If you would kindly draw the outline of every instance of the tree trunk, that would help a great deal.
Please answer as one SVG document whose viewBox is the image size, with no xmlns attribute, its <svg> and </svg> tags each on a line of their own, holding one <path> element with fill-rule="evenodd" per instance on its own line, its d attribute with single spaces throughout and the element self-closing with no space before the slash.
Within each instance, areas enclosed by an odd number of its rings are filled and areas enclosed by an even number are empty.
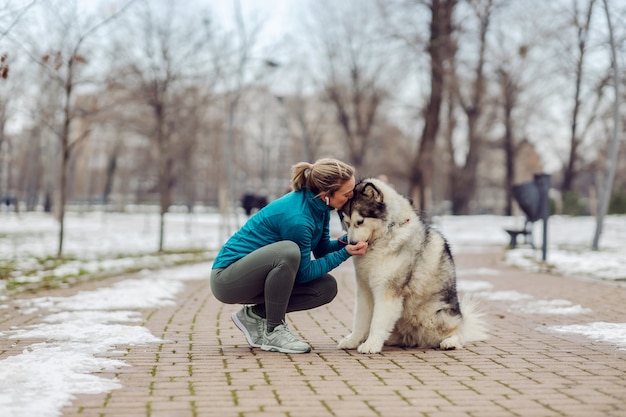
<svg viewBox="0 0 626 417">
<path fill-rule="evenodd" d="M 489 0 L 477 12 L 480 22 L 480 44 L 478 62 L 476 68 L 472 94 L 468 104 L 461 100 L 468 122 L 468 151 L 464 165 L 453 169 L 451 186 L 452 192 L 452 208 L 453 214 L 465 215 L 471 212 L 470 205 L 476 194 L 478 169 L 483 143 L 483 133 L 479 131 L 478 124 L 483 112 L 483 103 L 485 92 L 485 79 L 484 70 L 486 50 L 486 40 L 493 4 L 493 0 Z"/>
<path fill-rule="evenodd" d="M 477 170 L 479 161 L 479 157 L 482 147 L 482 139 L 476 132 L 476 119 L 472 118 L 469 123 L 470 139 L 470 148 L 466 159 L 465 166 L 454 168 L 452 188 L 453 191 L 451 200 L 452 204 L 452 212 L 456 215 L 466 215 L 471 213 L 471 202 L 474 198 L 476 192 L 477 182 Z"/>
<path fill-rule="evenodd" d="M 59 194 L 59 199 L 57 208 L 58 212 L 59 230 L 58 241 L 57 258 L 62 258 L 63 252 L 64 234 L 65 206 L 67 198 L 67 174 L 70 156 L 71 152 L 70 143 L 71 112 L 71 104 L 73 88 L 73 56 L 68 61 L 67 76 L 65 84 L 65 93 L 64 120 L 60 139 L 61 143 L 61 154 Z"/>
<path fill-rule="evenodd" d="M 570 128 L 570 148 L 567 162 L 564 168 L 561 190 L 563 192 L 572 191 L 577 172 L 578 149 L 582 139 L 579 135 L 578 128 L 580 114 L 581 98 L 581 89 L 584 71 L 584 61 L 586 49 L 586 41 L 589 30 L 593 7 L 595 0 L 590 0 L 586 15 L 586 21 L 582 26 L 578 26 L 578 58 L 576 66 L 574 101 L 574 106 L 572 112 L 572 116 Z"/>
<path fill-rule="evenodd" d="M 170 189 L 171 171 L 171 160 L 169 148 L 169 137 L 165 130 L 165 106 L 162 101 L 158 101 L 154 107 L 157 129 L 156 133 L 159 153 L 159 186 L 160 208 L 160 218 L 159 241 L 158 251 L 162 252 L 164 248 L 165 222 L 165 217 L 171 203 Z"/>
<path fill-rule="evenodd" d="M 425 122 L 418 150 L 413 160 L 410 172 L 410 185 L 414 206 L 422 211 L 427 211 L 432 204 L 432 182 L 434 166 L 433 162 L 436 139 L 439 130 L 441 106 L 443 100 L 446 62 L 455 52 L 453 47 L 452 36 L 454 30 L 452 22 L 452 16 L 457 0 L 433 0 L 431 6 L 430 40 L 428 50 L 430 58 L 431 86 L 430 97 L 424 114 Z"/>
<path fill-rule="evenodd" d="M 607 0 L 604 0 L 604 8 L 606 16 L 609 33 L 613 74 L 614 91 L 615 97 L 613 107 L 613 126 L 611 143 L 608 158 L 609 159 L 605 181 L 600 198 L 600 206 L 597 214 L 596 223 L 596 227 L 592 244 L 592 250 L 597 251 L 599 247 L 599 241 L 602 233 L 604 217 L 608 210 L 609 203 L 612 192 L 613 184 L 617 167 L 617 162 L 620 144 L 618 134 L 620 122 L 619 107 L 620 94 L 619 85 L 620 84 L 618 62 L 612 24 L 610 17 Z"/>
<path fill-rule="evenodd" d="M 505 127 L 504 143 L 506 171 L 505 188 L 506 197 L 505 208 L 505 215 L 510 217 L 513 213 L 513 202 L 512 189 L 514 180 L 515 166 L 515 159 L 514 157 L 515 151 L 511 113 L 511 108 L 505 106 L 505 119 L 504 123 Z"/>
<path fill-rule="evenodd" d="M 506 171 L 505 186 L 506 199 L 505 204 L 505 215 L 510 216 L 513 214 L 513 201 L 512 190 L 515 172 L 515 154 L 514 125 L 512 115 L 513 109 L 515 108 L 517 91 L 516 87 L 510 73 L 506 69 L 502 68 L 498 70 L 500 81 L 503 101 L 504 125 L 505 130 L 503 144 L 505 155 L 505 173 Z"/>
<path fill-rule="evenodd" d="M 108 204 L 110 199 L 110 195 L 112 191 L 114 182 L 115 173 L 117 169 L 117 162 L 119 155 L 121 145 L 119 143 L 114 146 L 114 148 L 109 156 L 106 170 L 105 175 L 105 182 L 103 192 L 103 203 Z"/>
</svg>

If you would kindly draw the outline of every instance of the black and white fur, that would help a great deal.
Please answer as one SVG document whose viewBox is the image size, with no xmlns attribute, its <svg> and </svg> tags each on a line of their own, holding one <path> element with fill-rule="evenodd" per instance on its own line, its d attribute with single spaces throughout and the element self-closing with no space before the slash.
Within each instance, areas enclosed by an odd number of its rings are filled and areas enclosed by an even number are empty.
<svg viewBox="0 0 626 417">
<path fill-rule="evenodd" d="M 353 257 L 356 274 L 356 306 L 352 333 L 343 339 L 337 347 L 344 349 L 357 349 L 362 353 L 380 353 L 384 344 L 408 347 L 452 349 L 462 348 L 465 343 L 486 340 L 486 326 L 474 301 L 468 298 L 459 301 L 457 294 L 455 265 L 448 243 L 441 234 L 421 221 L 408 200 L 383 181 L 376 179 L 364 179 L 356 185 L 353 198 L 338 212 L 350 242 L 367 241 L 369 245 L 365 255 Z"/>
</svg>

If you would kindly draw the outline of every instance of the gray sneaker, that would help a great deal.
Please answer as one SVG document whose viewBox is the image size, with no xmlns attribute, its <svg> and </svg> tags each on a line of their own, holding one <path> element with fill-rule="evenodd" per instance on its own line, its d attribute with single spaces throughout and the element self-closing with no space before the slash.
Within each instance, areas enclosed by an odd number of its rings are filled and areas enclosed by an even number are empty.
<svg viewBox="0 0 626 417">
<path fill-rule="evenodd" d="M 286 323 L 278 326 L 269 334 L 265 329 L 263 337 L 263 342 L 261 346 L 262 350 L 275 352 L 288 353 L 307 353 L 311 351 L 311 347 L 306 343 L 301 341 L 287 328 Z"/>
<path fill-rule="evenodd" d="M 265 329 L 265 319 L 253 312 L 251 306 L 245 306 L 237 312 L 232 314 L 231 317 L 234 323 L 244 334 L 251 347 L 260 347 L 263 340 L 263 336 Z"/>
</svg>

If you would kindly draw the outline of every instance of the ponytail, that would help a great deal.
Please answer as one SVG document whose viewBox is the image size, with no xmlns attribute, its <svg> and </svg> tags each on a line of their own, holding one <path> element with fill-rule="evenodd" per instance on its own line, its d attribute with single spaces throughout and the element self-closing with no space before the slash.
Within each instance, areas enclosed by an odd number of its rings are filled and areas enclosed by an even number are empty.
<svg viewBox="0 0 626 417">
<path fill-rule="evenodd" d="M 353 167 L 339 160 L 330 158 L 325 158 L 317 161 L 313 164 L 306 162 L 300 162 L 292 166 L 292 173 L 291 186 L 294 191 L 303 189 L 307 189 L 317 195 L 325 192 L 331 195 L 342 186 L 347 181 L 354 176 L 355 171 Z"/>
</svg>

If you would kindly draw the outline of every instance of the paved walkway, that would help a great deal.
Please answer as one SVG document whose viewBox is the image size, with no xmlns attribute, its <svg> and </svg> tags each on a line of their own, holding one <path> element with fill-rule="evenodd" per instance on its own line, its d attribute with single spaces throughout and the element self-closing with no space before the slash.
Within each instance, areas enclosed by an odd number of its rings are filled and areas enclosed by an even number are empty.
<svg viewBox="0 0 626 417">
<path fill-rule="evenodd" d="M 144 311 L 145 325 L 155 335 L 168 341 L 158 345 L 129 346 L 124 359 L 130 366 L 102 376 L 118 378 L 124 388 L 100 395 L 81 395 L 63 410 L 63 416 L 116 417 L 165 417 L 240 416 L 331 417 L 473 416 L 477 417 L 548 416 L 626 416 L 626 351 L 607 343 L 572 334 L 562 334 L 544 330 L 551 326 L 599 322 L 626 323 L 626 287 L 511 269 L 500 265 L 501 252 L 457 255 L 460 279 L 492 283 L 492 291 L 513 291 L 531 296 L 534 301 L 564 299 L 588 309 L 586 313 L 574 315 L 540 314 L 514 307 L 511 301 L 481 299 L 491 327 L 489 340 L 454 351 L 385 348 L 382 354 L 368 355 L 335 349 L 337 343 L 351 328 L 354 297 L 353 272 L 350 262 L 335 270 L 340 285 L 339 296 L 330 305 L 308 312 L 290 314 L 290 325 L 314 347 L 312 353 L 299 355 L 276 354 L 249 348 L 242 334 L 231 322 L 230 315 L 238 307 L 220 304 L 211 295 L 208 281 L 189 281 L 176 306 Z M 110 280 L 91 284 L 92 288 L 111 284 Z"/>
</svg>

